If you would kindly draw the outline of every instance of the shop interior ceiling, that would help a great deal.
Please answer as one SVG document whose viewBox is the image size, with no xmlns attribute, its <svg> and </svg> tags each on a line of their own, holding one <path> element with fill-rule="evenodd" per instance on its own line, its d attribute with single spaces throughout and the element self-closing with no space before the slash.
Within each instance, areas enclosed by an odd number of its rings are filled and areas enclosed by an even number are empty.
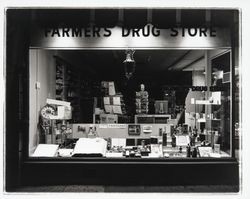
<svg viewBox="0 0 250 199">
<path fill-rule="evenodd" d="M 136 69 L 137 73 L 142 74 L 167 73 L 174 71 L 205 71 L 204 50 L 136 50 L 134 54 L 134 58 L 136 65 Z M 101 74 L 103 74 L 111 72 L 122 71 L 124 67 L 123 62 L 126 56 L 125 54 L 125 50 L 63 50 L 58 54 L 63 58 L 81 70 L 81 68 L 87 69 L 93 72 L 97 71 Z"/>
</svg>

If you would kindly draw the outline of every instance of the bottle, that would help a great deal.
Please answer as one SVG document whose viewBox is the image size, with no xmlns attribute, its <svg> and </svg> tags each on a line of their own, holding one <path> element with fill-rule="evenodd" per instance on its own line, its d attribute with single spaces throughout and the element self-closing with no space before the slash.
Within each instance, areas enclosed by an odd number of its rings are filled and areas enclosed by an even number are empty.
<svg viewBox="0 0 250 199">
<path fill-rule="evenodd" d="M 178 134 L 182 134 L 182 127 L 180 123 L 179 126 L 178 125 L 177 130 Z"/>
<path fill-rule="evenodd" d="M 142 148 L 145 148 L 145 140 L 142 140 L 141 143 Z"/>
<path fill-rule="evenodd" d="M 63 144 L 65 142 L 66 138 L 66 128 L 67 130 L 66 124 L 64 119 L 61 124 L 61 143 Z"/>
<path fill-rule="evenodd" d="M 94 137 L 94 133 L 93 126 L 91 126 L 89 127 L 88 138 L 93 138 Z"/>
<path fill-rule="evenodd" d="M 192 130 L 190 125 L 189 128 L 188 133 L 190 137 L 192 134 Z"/>
<path fill-rule="evenodd" d="M 111 138 L 108 138 L 107 141 L 107 150 L 111 150 L 111 146 L 112 142 L 111 144 Z"/>
<path fill-rule="evenodd" d="M 196 158 L 197 156 L 197 148 L 195 146 L 192 151 L 192 157 Z"/>
<path fill-rule="evenodd" d="M 162 137 L 163 141 L 163 146 L 167 146 L 167 134 L 164 130 L 163 135 L 163 139 Z"/>
<path fill-rule="evenodd" d="M 214 143 L 215 145 L 214 141 L 215 133 L 214 131 L 211 131 L 211 141 L 210 141 L 212 149 L 214 149 Z"/>
<path fill-rule="evenodd" d="M 162 136 L 163 132 L 162 128 L 159 128 L 159 136 Z"/>
<path fill-rule="evenodd" d="M 191 146 L 195 146 L 195 137 L 193 132 L 190 137 L 190 144 Z"/>
<path fill-rule="evenodd" d="M 174 133 L 172 137 L 172 143 L 171 141 L 172 147 L 176 147 L 176 137 Z"/>
<path fill-rule="evenodd" d="M 191 148 L 189 144 L 188 145 L 186 151 L 186 157 L 191 157 Z"/>
<path fill-rule="evenodd" d="M 125 156 L 128 157 L 129 157 L 130 151 L 128 150 L 125 151 Z"/>
<path fill-rule="evenodd" d="M 173 124 L 171 124 L 170 127 L 170 135 L 172 136 L 174 134 L 175 128 Z M 165 131 L 166 131 L 166 130 L 165 129 Z"/>
<path fill-rule="evenodd" d="M 182 153 L 182 146 L 180 146 L 179 149 L 179 153 Z"/>
<path fill-rule="evenodd" d="M 197 130 L 196 125 L 193 130 L 193 133 L 194 137 L 197 137 L 198 128 Z"/>
<path fill-rule="evenodd" d="M 174 134 L 177 134 L 178 133 L 177 126 L 177 124 L 174 129 Z"/>
<path fill-rule="evenodd" d="M 71 134 L 72 132 L 72 130 L 69 122 L 67 122 L 66 125 L 66 134 Z"/>
<path fill-rule="evenodd" d="M 60 128 L 61 130 L 60 123 L 59 123 L 55 126 L 54 133 L 55 131 L 55 135 L 60 135 L 61 133 Z"/>
</svg>

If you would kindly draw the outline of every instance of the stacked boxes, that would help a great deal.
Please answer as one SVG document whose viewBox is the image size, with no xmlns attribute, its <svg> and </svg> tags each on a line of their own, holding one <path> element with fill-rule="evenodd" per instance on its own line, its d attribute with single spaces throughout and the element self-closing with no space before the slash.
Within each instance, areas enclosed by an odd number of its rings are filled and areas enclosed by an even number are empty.
<svg viewBox="0 0 250 199">
<path fill-rule="evenodd" d="M 136 113 L 139 114 L 147 114 L 148 112 L 148 103 L 149 105 L 148 98 L 148 92 L 146 91 L 138 91 L 140 92 L 136 92 Z"/>
<path fill-rule="evenodd" d="M 125 106 L 123 98 L 123 95 L 119 94 L 114 95 L 116 96 L 107 96 L 103 97 L 104 107 L 104 109 L 106 113 L 119 114 L 125 114 L 126 110 L 125 111 Z"/>
<path fill-rule="evenodd" d="M 117 115 L 125 114 L 126 110 L 125 111 L 125 106 L 123 98 L 123 95 L 120 93 L 116 93 L 115 88 L 114 82 L 102 82 L 102 89 L 104 90 L 103 94 L 104 93 L 103 101 L 105 113 L 114 114 L 119 114 Z"/>
<path fill-rule="evenodd" d="M 105 96 L 112 96 L 116 94 L 115 89 L 115 87 L 114 82 L 102 81 L 101 84 L 101 88 Z"/>
</svg>

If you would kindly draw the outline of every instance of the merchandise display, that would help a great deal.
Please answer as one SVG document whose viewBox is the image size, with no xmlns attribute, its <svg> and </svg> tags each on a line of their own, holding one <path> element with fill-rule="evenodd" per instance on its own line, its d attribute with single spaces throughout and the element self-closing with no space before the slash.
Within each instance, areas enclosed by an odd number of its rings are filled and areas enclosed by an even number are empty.
<svg viewBox="0 0 250 199">
<path fill-rule="evenodd" d="M 175 127 L 175 132 L 171 137 L 170 126 L 166 125 L 161 129 L 162 125 L 156 124 L 152 125 L 149 133 L 141 130 L 149 127 L 149 125 L 140 124 L 134 125 L 126 125 L 122 128 L 116 127 L 116 132 L 119 133 L 120 138 L 112 138 L 106 128 L 103 128 L 103 124 L 83 124 L 86 126 L 79 128 L 78 124 L 73 124 L 73 131 L 82 131 L 82 129 L 89 129 L 86 133 L 86 137 L 78 138 L 74 137 L 78 134 L 75 134 L 66 140 L 64 144 L 54 146 L 58 146 L 56 152 L 54 152 L 54 156 L 63 157 L 85 157 L 122 158 L 177 158 L 184 158 L 221 157 L 230 157 L 225 151 L 220 150 L 220 144 L 213 144 L 209 140 L 211 136 L 209 134 L 205 134 L 206 140 L 201 142 L 200 138 L 204 133 L 198 133 L 196 137 L 189 133 L 188 134 L 180 128 L 179 132 Z M 43 146 L 44 150 L 48 145 L 48 151 L 51 146 L 50 144 L 39 144 L 33 157 L 38 157 L 42 156 L 36 152 Z M 157 128 L 159 132 L 155 132 Z"/>
<path fill-rule="evenodd" d="M 140 91 L 138 92 L 136 92 L 136 113 L 139 114 L 147 114 L 148 112 L 148 107 L 149 103 L 148 99 L 149 95 L 148 97 L 148 93 L 149 92 L 145 91 L 145 87 L 144 84 L 141 84 L 140 87 Z"/>
<path fill-rule="evenodd" d="M 208 158 L 231 157 L 231 151 L 229 122 L 230 118 L 229 111 L 229 81 L 222 82 L 223 73 L 230 70 L 226 67 L 219 66 L 229 57 L 226 53 L 224 60 L 215 60 L 211 68 L 211 85 L 202 87 L 192 86 L 198 81 L 202 83 L 207 78 L 202 71 L 190 72 L 182 71 L 178 73 L 188 80 L 181 79 L 171 80 L 184 85 L 180 86 L 172 85 L 168 78 L 156 79 L 152 83 L 149 78 L 138 65 L 129 78 L 120 81 L 107 72 L 106 77 L 112 76 L 112 78 L 93 77 L 89 78 L 82 72 L 77 73 L 80 69 L 71 65 L 60 56 L 56 56 L 55 76 L 51 77 L 54 87 L 55 97 L 51 93 L 44 106 L 40 109 L 39 134 L 38 144 L 31 152 L 31 156 L 35 158 L 34 152 L 36 148 L 52 144 L 59 145 L 54 157 L 73 157 L 132 158 Z M 144 51 L 136 50 L 136 55 L 133 63 L 141 57 L 154 55 L 153 51 Z M 104 53 L 94 50 L 88 53 L 95 55 Z M 112 56 L 123 52 L 124 51 L 112 51 Z M 161 51 L 163 57 L 169 51 Z M 115 75 L 121 74 L 117 70 Z M 136 79 L 137 76 L 144 79 Z M 140 77 L 138 70 L 141 70 Z"/>
</svg>

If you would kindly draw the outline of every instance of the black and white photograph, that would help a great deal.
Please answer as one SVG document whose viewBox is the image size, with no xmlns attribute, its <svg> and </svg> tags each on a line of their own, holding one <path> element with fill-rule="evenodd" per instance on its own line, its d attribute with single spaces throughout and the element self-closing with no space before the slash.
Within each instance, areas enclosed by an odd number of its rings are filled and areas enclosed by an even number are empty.
<svg viewBox="0 0 250 199">
<path fill-rule="evenodd" d="M 242 104 L 241 46 L 242 42 L 242 11 L 240 7 L 198 7 L 138 6 L 90 7 L 82 6 L 49 7 L 45 6 L 4 7 L 3 14 L 4 27 L 3 68 L 4 95 L 3 128 L 3 196 L 7 198 L 36 194 L 41 197 L 45 194 L 80 193 L 144 193 L 143 197 L 153 193 L 170 194 L 202 194 L 213 197 L 213 194 L 226 195 L 238 197 L 242 196 L 242 122 L 241 114 Z"/>
</svg>

